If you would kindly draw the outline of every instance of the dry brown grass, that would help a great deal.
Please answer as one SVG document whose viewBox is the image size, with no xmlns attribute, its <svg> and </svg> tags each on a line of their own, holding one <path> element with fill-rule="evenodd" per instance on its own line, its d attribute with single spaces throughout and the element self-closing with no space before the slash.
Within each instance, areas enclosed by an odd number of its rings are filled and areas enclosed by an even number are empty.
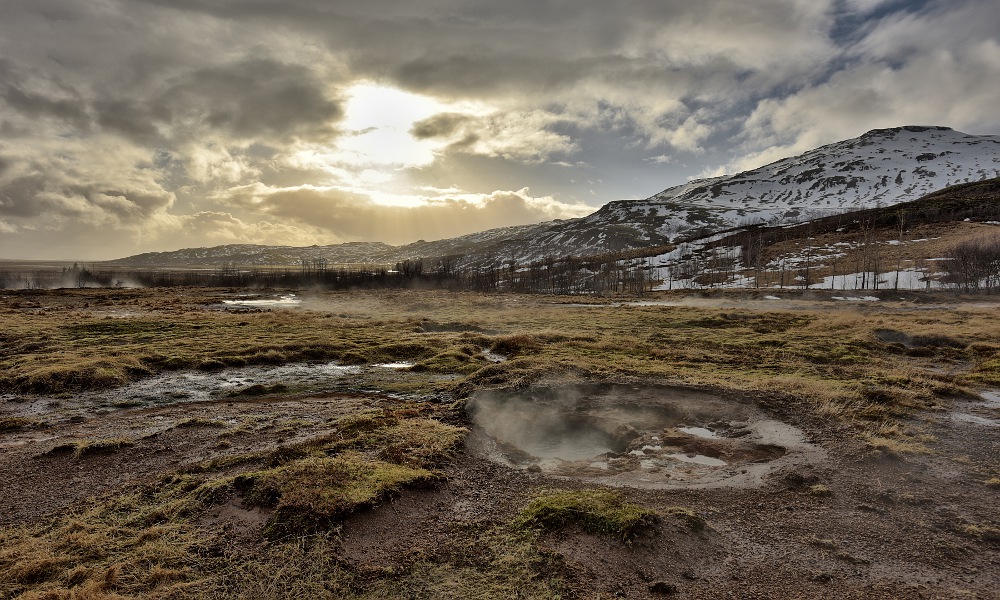
<svg viewBox="0 0 1000 600">
<path fill-rule="evenodd" d="M 246 507 L 264 506 L 274 510 L 263 534 L 274 540 L 290 539 L 293 546 L 303 535 L 329 535 L 343 516 L 372 505 L 412 485 L 425 485 L 439 477 L 433 469 L 451 456 L 466 431 L 431 418 L 433 407 L 423 404 L 363 412 L 330 424 L 326 431 L 297 444 L 205 464 L 188 472 L 169 475 L 154 483 L 125 489 L 79 512 L 44 523 L 0 531 L 0 597 L 73 598 L 212 597 L 233 586 L 238 572 L 258 572 L 261 564 L 274 564 L 290 550 L 282 540 L 260 546 L 258 556 L 220 555 L 213 532 L 202 529 L 200 518 L 211 508 L 238 497 Z M 82 442 L 78 448 L 111 447 L 122 440 Z M 242 466 L 242 474 L 231 474 L 233 466 Z"/>
<path fill-rule="evenodd" d="M 990 326 L 993 310 L 971 304 L 953 310 L 884 303 L 877 306 L 803 303 L 794 310 L 716 308 L 709 305 L 631 307 L 565 306 L 565 299 L 438 292 L 328 293 L 306 297 L 302 310 L 254 313 L 227 313 L 206 307 L 219 298 L 218 292 L 199 290 L 179 302 L 177 293 L 138 289 L 120 297 L 108 291 L 86 291 L 90 309 L 80 309 L 81 292 L 42 293 L 32 305 L 32 319 L 23 319 L 24 308 L 0 305 L 0 325 L 10 339 L 36 339 L 35 345 L 4 346 L 0 354 L 0 383 L 10 388 L 59 390 L 109 385 L 167 368 L 208 367 L 301 360 L 337 360 L 355 365 L 407 360 L 428 376 L 407 388 L 407 392 L 462 395 L 481 387 L 521 386 L 544 380 L 648 380 L 761 393 L 780 393 L 809 402 L 819 415 L 859 423 L 859 432 L 867 434 L 870 425 L 947 402 L 949 397 L 986 385 L 1000 385 L 1000 333 Z M 102 315 L 102 302 L 134 311 L 136 316 L 109 319 Z M 491 364 L 480 355 L 484 348 L 508 356 L 507 362 Z M 881 339 L 884 331 L 899 332 L 913 347 Z M 441 373 L 461 376 L 456 380 L 434 379 Z"/>
</svg>

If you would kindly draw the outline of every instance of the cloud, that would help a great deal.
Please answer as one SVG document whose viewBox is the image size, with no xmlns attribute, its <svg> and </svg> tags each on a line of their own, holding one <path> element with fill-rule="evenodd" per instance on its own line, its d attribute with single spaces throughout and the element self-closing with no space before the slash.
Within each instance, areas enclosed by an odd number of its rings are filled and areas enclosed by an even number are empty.
<svg viewBox="0 0 1000 600">
<path fill-rule="evenodd" d="M 832 142 L 856 136 L 870 129 L 906 125 L 943 125 L 974 133 L 986 133 L 1000 129 L 1000 115 L 990 109 L 1000 95 L 1000 42 L 996 33 L 1000 18 L 988 3 L 974 1 L 934 6 L 922 13 L 892 13 L 873 24 L 851 52 L 853 60 L 822 83 L 804 88 L 786 96 L 761 100 L 747 119 L 743 140 L 747 153 L 722 170 L 728 172 L 752 168 Z"/>
<path fill-rule="evenodd" d="M 282 63 L 272 59 L 247 57 L 240 60 L 198 69 L 175 77 L 153 102 L 174 113 L 180 124 L 222 131 L 234 139 L 253 140 L 263 137 L 273 140 L 293 138 L 316 140 L 329 139 L 335 132 L 335 124 L 343 115 L 339 102 L 329 96 L 316 73 L 304 65 Z"/>
<path fill-rule="evenodd" d="M 448 138 L 460 134 L 461 130 L 473 119 L 470 115 L 458 113 L 439 113 L 414 124 L 410 131 L 411 134 L 418 139 L 443 138 Z"/>
<path fill-rule="evenodd" d="M 1000 18 L 993 0 L 703 0 L 579 0 L 570 12 L 563 1 L 517 0 L 504 3 L 365 1 L 116 0 L 70 3 L 63 0 L 7 0 L 0 31 L 0 253 L 30 248 L 46 256 L 101 255 L 176 241 L 202 246 L 215 240 L 404 240 L 585 213 L 608 199 L 646 195 L 702 173 L 745 168 L 884 126 L 940 123 L 975 133 L 1000 132 L 995 103 L 1000 94 Z M 568 179 L 567 168 L 587 168 L 587 177 Z M 575 204 L 594 190 L 594 207 Z M 386 201 L 424 206 L 387 208 Z"/>
<path fill-rule="evenodd" d="M 307 186 L 292 188 L 271 188 L 257 184 L 231 190 L 226 197 L 227 202 L 242 210 L 251 210 L 271 220 L 285 220 L 325 233 L 330 243 L 365 240 L 377 240 L 395 244 L 409 243 L 419 239 L 436 240 L 499 227 L 528 224 L 552 219 L 581 217 L 594 211 L 593 207 L 563 203 L 551 197 L 533 197 L 528 189 L 513 191 L 496 191 L 486 194 L 453 193 L 449 189 L 442 195 L 422 197 L 422 204 L 413 207 L 379 204 L 363 194 L 338 189 Z"/>
<path fill-rule="evenodd" d="M 174 193 L 164 188 L 158 181 L 162 174 L 150 161 L 146 152 L 113 139 L 98 137 L 85 139 L 56 139 L 22 148 L 21 154 L 10 161 L 0 177 L 0 216 L 39 219 L 49 228 L 55 223 L 74 221 L 100 222 L 110 225 L 141 221 L 155 213 L 171 207 L 175 198 Z M 9 156 L 12 148 L 0 141 L 0 150 Z M 95 146 L 101 148 L 100 152 L 93 151 Z"/>
<path fill-rule="evenodd" d="M 243 244 L 250 243 L 297 246 L 329 243 L 329 237 L 319 229 L 263 220 L 249 221 L 238 218 L 228 212 L 212 211 L 203 211 L 192 214 L 175 217 L 165 216 L 155 221 L 151 227 L 144 231 L 145 243 L 170 249 L 204 245 Z"/>
<path fill-rule="evenodd" d="M 447 152 L 468 154 L 529 163 L 542 162 L 556 155 L 571 155 L 578 150 L 577 144 L 567 135 L 552 130 L 564 121 L 560 116 L 541 110 L 518 112 L 500 112 L 481 116 L 477 115 L 450 113 L 437 114 L 414 124 L 409 133 L 419 139 L 439 139 L 448 142 Z"/>
</svg>

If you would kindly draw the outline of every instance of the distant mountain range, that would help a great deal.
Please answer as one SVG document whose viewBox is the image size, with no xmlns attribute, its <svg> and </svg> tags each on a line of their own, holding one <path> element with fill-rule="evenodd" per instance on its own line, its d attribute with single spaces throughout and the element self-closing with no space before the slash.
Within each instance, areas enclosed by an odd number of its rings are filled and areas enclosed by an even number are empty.
<svg viewBox="0 0 1000 600">
<path fill-rule="evenodd" d="M 297 247 L 242 244 L 143 254 L 108 262 L 122 267 L 215 267 L 225 265 L 294 265 L 320 260 L 332 264 L 368 263 L 391 264 L 404 259 L 454 257 L 460 264 L 504 263 L 511 260 L 522 263 L 550 256 L 593 255 L 675 243 L 739 225 L 760 222 L 774 223 L 800 221 L 835 213 L 909 201 L 954 184 L 983 180 L 1000 176 L 1000 136 L 974 136 L 943 127 L 908 126 L 873 130 L 858 137 L 825 146 L 739 174 L 697 180 L 667 189 L 644 200 L 613 201 L 587 217 L 524 226 L 495 229 L 450 239 L 393 246 L 377 242 L 359 242 L 325 246 Z"/>
</svg>

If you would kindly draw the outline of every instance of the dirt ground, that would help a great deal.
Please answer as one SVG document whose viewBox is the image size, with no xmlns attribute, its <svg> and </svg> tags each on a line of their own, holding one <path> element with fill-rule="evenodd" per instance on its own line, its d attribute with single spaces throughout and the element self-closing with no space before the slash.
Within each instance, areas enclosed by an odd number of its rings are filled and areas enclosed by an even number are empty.
<svg viewBox="0 0 1000 600">
<path fill-rule="evenodd" d="M 616 487 L 630 501 L 665 514 L 682 505 L 701 517 L 704 526 L 692 527 L 668 518 L 627 543 L 572 527 L 543 534 L 538 543 L 564 582 L 566 596 L 584 598 L 1000 598 L 1000 403 L 997 396 L 956 398 L 938 410 L 916 412 L 907 424 L 929 441 L 930 453 L 889 453 L 866 446 L 834 419 L 820 417 L 806 406 L 754 392 L 741 399 L 761 415 L 795 426 L 810 443 L 823 450 L 821 458 L 784 464 L 768 473 L 762 483 L 665 488 Z M 151 406 L 114 406 L 68 412 L 37 397 L 0 402 L 0 416 L 24 414 L 28 405 L 35 416 L 49 419 L 50 427 L 0 432 L 0 527 L 11 527 L 62 514 L 132 483 L 157 481 L 163 474 L 234 454 L 263 451 L 325 434 L 334 420 L 362 410 L 398 405 L 411 399 L 351 388 L 372 386 L 371 378 L 351 385 L 348 374 L 342 389 L 317 394 L 245 396 Z M 456 528 L 508 522 L 541 490 L 590 488 L 595 483 L 502 464 L 468 448 L 441 468 L 445 478 L 428 488 L 416 489 L 346 519 L 337 535 L 338 561 L 360 573 L 385 573 L 452 551 Z M 268 513 L 232 501 L 203 516 L 201 525 L 235 544 L 256 545 Z M 125 448 L 79 452 L 87 440 L 128 440 Z M 471 428 L 464 412 L 441 404 L 440 418 Z"/>
</svg>

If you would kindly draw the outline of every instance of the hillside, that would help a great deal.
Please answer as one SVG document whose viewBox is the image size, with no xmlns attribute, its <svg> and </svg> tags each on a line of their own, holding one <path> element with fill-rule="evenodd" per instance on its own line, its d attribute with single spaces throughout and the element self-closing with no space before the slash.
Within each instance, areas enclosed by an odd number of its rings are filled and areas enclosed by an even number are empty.
<svg viewBox="0 0 1000 600">
<path fill-rule="evenodd" d="M 771 287 L 813 286 L 852 289 L 937 287 L 949 279 L 951 257 L 957 247 L 970 241 L 995 239 L 1000 233 L 1000 177 L 984 181 L 955 185 L 900 204 L 840 213 L 793 225 L 750 225 L 725 231 L 680 245 L 670 252 L 644 259 L 663 279 L 677 279 L 682 287 Z"/>
<path fill-rule="evenodd" d="M 798 156 L 734 175 L 694 181 L 668 189 L 645 200 L 613 202 L 584 220 L 608 223 L 642 223 L 648 228 L 655 226 L 655 235 L 672 240 L 693 229 L 715 230 L 747 223 L 798 220 L 879 205 L 895 205 L 952 185 L 1000 176 L 1000 136 L 974 136 L 943 127 L 908 126 L 889 129 L 872 130 L 859 137 L 824 146 Z"/>
<path fill-rule="evenodd" d="M 734 175 L 698 180 L 672 187 L 644 200 L 612 201 L 588 217 L 516 227 L 501 228 L 444 240 L 393 246 L 372 241 L 306 248 L 245 245 L 235 245 L 144 254 L 109 262 L 116 267 L 216 267 L 226 265 L 298 266 L 304 262 L 325 261 L 329 264 L 392 264 L 403 259 L 457 257 L 457 263 L 472 266 L 515 262 L 522 263 L 549 257 L 593 255 L 675 243 L 741 225 L 800 221 L 842 212 L 909 201 L 948 186 L 1000 176 L 1000 136 L 974 136 L 943 127 L 908 126 L 870 131 L 862 136 L 818 148 L 804 154 Z"/>
</svg>

